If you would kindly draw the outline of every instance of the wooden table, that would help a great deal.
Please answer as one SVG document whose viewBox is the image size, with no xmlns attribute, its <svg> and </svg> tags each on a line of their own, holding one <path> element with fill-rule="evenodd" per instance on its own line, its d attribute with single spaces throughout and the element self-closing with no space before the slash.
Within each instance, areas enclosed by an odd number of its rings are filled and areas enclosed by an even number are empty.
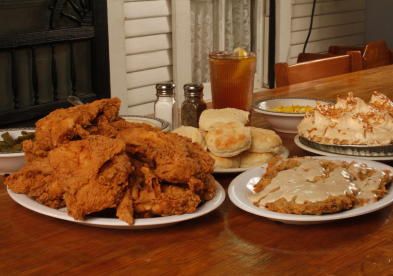
<svg viewBox="0 0 393 276">
<path fill-rule="evenodd" d="M 245 212 L 237 208 L 227 199 L 219 209 L 206 216 L 165 228 L 133 231 L 93 228 L 51 218 L 30 211 L 13 202 L 6 193 L 5 188 L 0 187 L 0 275 L 25 272 L 40 275 L 63 273 L 80 273 L 103 274 L 114 273 L 136 275 L 158 274 L 175 275 L 205 274 L 210 275 L 310 275 L 393 275 L 393 206 L 371 214 L 343 221 L 317 225 L 300 226 L 278 223 Z M 258 94 L 257 97 L 288 96 L 302 96 L 322 98 L 334 98 L 337 93 L 345 93 L 349 91 L 366 98 L 376 89 L 393 97 L 393 65 L 292 86 Z M 294 155 L 307 155 L 293 144 L 293 135 L 282 135 L 284 141 Z M 228 186 L 234 175 L 217 175 L 216 177 L 224 187 Z M 261 116 L 253 115 L 253 125 L 265 126 Z"/>
</svg>

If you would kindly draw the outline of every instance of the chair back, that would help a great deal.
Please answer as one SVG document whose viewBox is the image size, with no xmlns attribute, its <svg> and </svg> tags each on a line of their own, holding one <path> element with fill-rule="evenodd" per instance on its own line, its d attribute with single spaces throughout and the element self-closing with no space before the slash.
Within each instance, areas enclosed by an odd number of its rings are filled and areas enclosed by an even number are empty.
<svg viewBox="0 0 393 276">
<path fill-rule="evenodd" d="M 298 55 L 297 62 L 298 63 L 305 62 L 314 60 L 318 59 L 322 59 L 331 57 L 335 56 L 335 55 L 328 53 L 301 53 Z"/>
<path fill-rule="evenodd" d="M 379 41 L 374 41 L 367 44 L 364 51 L 363 55 L 364 65 L 365 68 L 372 68 L 380 66 L 388 65 L 393 63 L 392 57 L 392 53 L 388 47 L 385 41 L 381 40 Z"/>
<path fill-rule="evenodd" d="M 359 51 L 351 51 L 344 55 L 338 56 L 315 60 L 307 62 L 304 62 L 289 66 L 287 63 L 277 63 L 275 66 L 276 86 L 279 87 L 313 80 L 356 71 L 363 69 L 362 59 Z"/>
<path fill-rule="evenodd" d="M 343 55 L 347 53 L 349 51 L 360 51 L 362 55 L 366 47 L 362 46 L 345 46 L 333 45 L 328 48 L 328 53 L 332 54 L 333 55 Z"/>
</svg>

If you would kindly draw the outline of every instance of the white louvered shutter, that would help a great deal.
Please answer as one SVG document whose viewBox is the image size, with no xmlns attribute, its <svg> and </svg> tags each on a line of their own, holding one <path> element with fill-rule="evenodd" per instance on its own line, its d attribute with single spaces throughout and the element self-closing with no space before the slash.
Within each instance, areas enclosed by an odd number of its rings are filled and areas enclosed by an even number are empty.
<svg viewBox="0 0 393 276">
<path fill-rule="evenodd" d="M 108 15 L 111 73 L 112 97 L 117 95 L 116 89 L 122 90 L 122 100 L 127 104 L 123 112 L 127 114 L 140 115 L 152 114 L 154 112 L 155 90 L 155 84 L 159 82 L 169 81 L 173 81 L 172 54 L 172 34 L 171 11 L 170 0 L 138 0 L 134 1 L 126 0 L 108 0 Z M 115 33 L 111 38 L 111 31 Z M 122 18 L 122 23 L 119 22 L 119 18 Z M 123 29 L 121 30 L 115 29 L 115 27 Z"/>
<path fill-rule="evenodd" d="M 120 97 L 123 103 L 122 114 L 146 115 L 154 113 L 155 89 L 156 82 L 173 81 L 176 85 L 176 99 L 179 105 L 183 100 L 183 85 L 192 81 L 192 67 L 191 20 L 191 2 L 196 0 L 107 0 L 108 10 L 109 54 L 110 58 L 111 86 L 111 95 Z M 257 68 L 256 88 L 260 89 L 262 85 L 262 79 L 264 68 L 262 60 L 266 60 L 267 52 L 263 46 L 264 28 L 264 4 L 266 0 L 250 0 L 255 9 L 254 16 L 254 47 L 259 58 Z M 224 48 L 225 28 L 224 12 L 219 13 L 220 30 L 216 35 Z M 224 10 L 227 0 L 219 0 L 218 10 Z M 210 98 L 208 84 L 205 88 L 205 98 Z"/>
</svg>

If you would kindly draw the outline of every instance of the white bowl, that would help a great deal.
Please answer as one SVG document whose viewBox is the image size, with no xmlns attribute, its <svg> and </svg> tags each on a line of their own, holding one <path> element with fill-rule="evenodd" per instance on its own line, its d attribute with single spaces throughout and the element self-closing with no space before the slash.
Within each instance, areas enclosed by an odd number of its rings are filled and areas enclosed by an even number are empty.
<svg viewBox="0 0 393 276">
<path fill-rule="evenodd" d="M 294 113 L 280 112 L 272 111 L 273 108 L 281 106 L 290 106 L 294 105 L 315 107 L 317 102 L 321 102 L 321 100 L 314 99 L 300 98 L 277 98 L 271 99 L 257 101 L 253 106 L 253 110 L 264 115 L 264 117 L 271 125 L 273 129 L 279 132 L 288 133 L 297 133 L 297 127 L 303 118 L 306 113 Z"/>
<path fill-rule="evenodd" d="M 6 174 L 14 172 L 20 169 L 25 163 L 25 161 L 24 152 L 12 153 L 1 153 L 0 151 L 0 174 Z M 0 135 L 6 132 L 9 132 L 12 137 L 16 138 L 21 135 L 22 130 L 23 131 L 27 131 L 31 132 L 34 131 L 34 128 L 15 128 L 11 129 L 4 129 L 0 130 Z"/>
<path fill-rule="evenodd" d="M 138 123 L 143 123 L 148 124 L 155 127 L 159 128 L 163 131 L 166 132 L 170 130 L 170 126 L 168 122 L 159 118 L 154 118 L 145 116 L 131 115 L 121 115 L 119 116 L 129 122 Z"/>
</svg>

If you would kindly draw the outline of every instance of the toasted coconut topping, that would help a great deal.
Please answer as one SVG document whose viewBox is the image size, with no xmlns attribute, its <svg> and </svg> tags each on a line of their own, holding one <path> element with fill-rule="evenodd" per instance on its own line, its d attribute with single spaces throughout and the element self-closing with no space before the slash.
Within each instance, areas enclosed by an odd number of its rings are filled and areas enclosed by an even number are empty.
<svg viewBox="0 0 393 276">
<path fill-rule="evenodd" d="M 347 144 L 354 145 L 387 145 L 392 143 L 393 139 L 393 102 L 385 95 L 374 91 L 371 98 L 368 103 L 350 93 L 345 97 L 338 97 L 336 104 L 324 103 L 318 103 L 315 109 L 311 112 L 308 112 L 298 127 L 298 131 L 300 135 L 312 141 L 324 144 L 334 144 L 343 145 Z"/>
</svg>

